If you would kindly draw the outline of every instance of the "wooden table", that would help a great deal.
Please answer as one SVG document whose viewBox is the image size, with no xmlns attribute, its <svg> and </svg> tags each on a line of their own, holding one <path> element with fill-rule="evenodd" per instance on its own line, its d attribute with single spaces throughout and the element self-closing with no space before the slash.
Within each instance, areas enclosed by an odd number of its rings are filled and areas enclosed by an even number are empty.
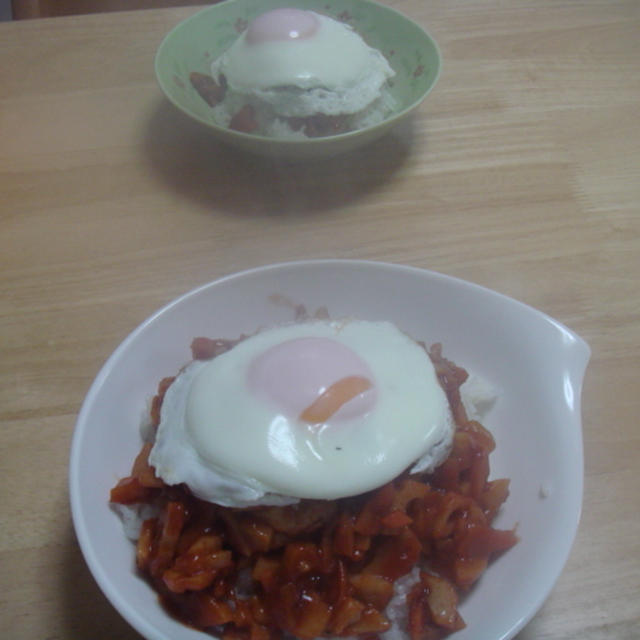
<svg viewBox="0 0 640 640">
<path fill-rule="evenodd" d="M 640 5 L 636 0 L 535 1 L 476 0 L 472 2 L 397 0 L 387 2 L 427 27 L 442 46 L 445 70 L 437 87 L 412 122 L 372 148 L 328 161 L 303 164 L 268 162 L 228 152 L 169 106 L 155 83 L 152 57 L 165 32 L 196 9 L 182 8 L 38 20 L 0 25 L 0 420 L 0 638 L 131 640 L 138 637 L 101 595 L 80 554 L 70 520 L 67 487 L 68 454 L 75 418 L 89 385 L 110 352 L 152 311 L 188 289 L 237 270 L 279 261 L 317 257 L 361 258 L 406 263 L 461 277 L 513 296 L 554 316 L 581 334 L 594 349 L 583 396 L 586 472 L 583 517 L 571 558 L 550 598 L 517 640 L 631 640 L 640 638 L 640 394 L 637 387 L 640 366 Z"/>
</svg>

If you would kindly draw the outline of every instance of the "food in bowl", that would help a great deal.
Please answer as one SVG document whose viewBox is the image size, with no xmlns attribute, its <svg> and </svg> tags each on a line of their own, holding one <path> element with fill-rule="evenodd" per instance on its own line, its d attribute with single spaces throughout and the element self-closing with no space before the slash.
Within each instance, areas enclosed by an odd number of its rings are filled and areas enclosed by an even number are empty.
<svg viewBox="0 0 640 640">
<path fill-rule="evenodd" d="M 294 8 L 278 8 L 266 12 L 253 19 L 230 47 L 211 64 L 211 75 L 195 72 L 191 73 L 191 83 L 212 108 L 214 120 L 220 125 L 238 131 L 277 138 L 301 138 L 327 136 L 364 128 L 382 122 L 397 106 L 389 90 L 388 81 L 396 74 L 382 53 L 366 44 L 360 35 L 346 23 L 313 11 Z"/>
<path fill-rule="evenodd" d="M 338 499 L 376 489 L 401 474 L 411 464 L 421 469 L 434 468 L 448 452 L 453 435 L 453 422 L 445 395 L 425 350 L 389 322 L 340 321 L 315 320 L 267 329 L 237 343 L 234 348 L 208 361 L 195 360 L 176 377 L 164 396 L 163 412 L 149 460 L 161 480 L 170 485 L 185 483 L 198 498 L 230 507 L 288 504 L 304 499 Z"/>
<path fill-rule="evenodd" d="M 515 531 L 494 529 L 490 524 L 508 494 L 508 479 L 489 480 L 489 454 L 494 448 L 493 438 L 479 422 L 469 418 L 460 392 L 468 373 L 444 358 L 438 344 L 428 350 L 389 323 L 309 318 L 232 341 L 197 338 L 192 343 L 193 362 L 160 384 L 150 410 L 153 428 L 131 471 L 111 492 L 111 502 L 141 510 L 143 522 L 137 531 L 137 568 L 150 580 L 168 611 L 188 624 L 230 638 L 266 640 L 288 634 L 299 637 L 382 635 L 386 637 L 440 638 L 465 626 L 457 608 L 458 599 L 480 576 L 492 557 L 517 543 Z"/>
</svg>

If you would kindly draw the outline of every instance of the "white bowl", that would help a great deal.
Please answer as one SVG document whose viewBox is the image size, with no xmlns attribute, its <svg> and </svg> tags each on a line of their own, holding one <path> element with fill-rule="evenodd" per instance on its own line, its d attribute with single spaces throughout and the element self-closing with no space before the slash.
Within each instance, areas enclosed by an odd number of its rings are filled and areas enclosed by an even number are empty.
<svg viewBox="0 0 640 640">
<path fill-rule="evenodd" d="M 239 273 L 200 287 L 169 304 L 139 326 L 112 354 L 94 381 L 77 420 L 70 458 L 70 490 L 73 519 L 79 543 L 94 577 L 112 604 L 139 633 L 151 640 L 202 640 L 209 636 L 180 624 L 165 613 L 149 585 L 135 573 L 133 544 L 124 537 L 121 522 L 108 504 L 109 490 L 121 476 L 127 475 L 140 446 L 139 425 L 147 400 L 162 377 L 172 374 L 190 358 L 189 344 L 194 336 L 234 337 L 263 325 L 291 320 L 292 310 L 269 299 L 272 293 L 280 294 L 311 309 L 326 305 L 333 317 L 351 315 L 366 319 L 387 319 L 419 340 L 443 343 L 445 356 L 486 379 L 499 390 L 499 399 L 485 422 L 496 438 L 497 448 L 491 459 L 492 477 L 511 477 L 511 494 L 495 523 L 501 529 L 517 524 L 520 543 L 496 560 L 459 607 L 468 627 L 452 636 L 456 640 L 506 640 L 513 637 L 541 606 L 558 577 L 570 551 L 580 516 L 583 481 L 583 460 L 580 407 L 581 385 L 591 349 L 580 337 L 550 317 L 519 302 L 473 284 L 417 268 L 364 261 L 322 260 L 275 265 Z"/>
</svg>

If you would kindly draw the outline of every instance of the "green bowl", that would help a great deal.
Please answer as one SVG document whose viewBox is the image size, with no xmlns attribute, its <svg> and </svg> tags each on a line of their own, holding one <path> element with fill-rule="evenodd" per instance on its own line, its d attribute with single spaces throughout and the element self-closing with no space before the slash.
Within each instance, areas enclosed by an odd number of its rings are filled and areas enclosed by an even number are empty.
<svg viewBox="0 0 640 640">
<path fill-rule="evenodd" d="M 171 102 L 187 115 L 206 126 L 219 139 L 240 149 L 264 155 L 278 155 L 298 158 L 326 156 L 351 150 L 380 137 L 416 109 L 434 86 L 440 73 L 441 61 L 439 50 L 434 40 L 418 25 L 393 9 L 369 0 L 228 0 L 202 10 L 179 24 L 167 35 L 158 50 L 155 61 L 156 75 L 161 88 Z M 218 125 L 213 121 L 211 109 L 191 85 L 189 78 L 191 72 L 209 73 L 210 64 L 229 47 L 249 21 L 261 13 L 279 7 L 292 7 L 313 10 L 347 22 L 372 46 L 378 49 L 384 54 L 396 73 L 392 81 L 391 91 L 398 105 L 397 110 L 381 123 L 364 129 L 326 137 L 300 140 L 277 139 L 234 131 Z"/>
</svg>

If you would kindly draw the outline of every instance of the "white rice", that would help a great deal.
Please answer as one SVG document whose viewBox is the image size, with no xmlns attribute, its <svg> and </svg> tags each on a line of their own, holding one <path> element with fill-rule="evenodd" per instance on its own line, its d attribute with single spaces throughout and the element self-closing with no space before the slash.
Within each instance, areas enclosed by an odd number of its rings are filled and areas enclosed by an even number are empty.
<svg viewBox="0 0 640 640">
<path fill-rule="evenodd" d="M 408 611 L 406 603 L 406 597 L 415 584 L 419 582 L 420 567 L 416 566 L 407 574 L 397 580 L 394 584 L 394 594 L 385 611 L 385 613 L 391 625 L 390 629 L 383 633 L 379 634 L 382 640 L 407 640 L 407 633 Z"/>
<path fill-rule="evenodd" d="M 278 139 L 299 140 L 309 139 L 302 129 L 294 130 L 286 118 L 279 116 L 269 104 L 253 97 L 227 89 L 224 99 L 211 110 L 212 120 L 218 125 L 224 128 L 229 128 L 233 116 L 244 106 L 248 104 L 253 107 L 258 129 L 252 133 Z M 397 107 L 397 103 L 386 85 L 380 90 L 380 96 L 361 111 L 346 115 L 347 121 L 347 130 L 357 130 L 377 125 L 390 116 Z"/>
<path fill-rule="evenodd" d="M 148 519 L 157 517 L 160 513 L 159 508 L 155 505 L 146 503 L 125 505 L 123 504 L 111 503 L 112 509 L 117 513 L 121 520 L 124 532 L 127 538 L 133 542 L 137 542 L 143 522 Z"/>
<path fill-rule="evenodd" d="M 460 389 L 462 403 L 470 420 L 475 420 L 481 422 L 492 409 L 498 397 L 498 391 L 491 383 L 484 378 L 471 373 Z"/>
</svg>

